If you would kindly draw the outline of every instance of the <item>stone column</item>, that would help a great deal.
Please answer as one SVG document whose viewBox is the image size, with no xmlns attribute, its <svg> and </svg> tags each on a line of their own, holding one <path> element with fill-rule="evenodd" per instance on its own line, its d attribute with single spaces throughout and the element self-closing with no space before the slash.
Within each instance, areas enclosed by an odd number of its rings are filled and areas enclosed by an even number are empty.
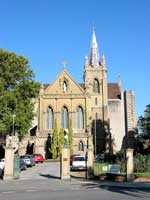
<svg viewBox="0 0 150 200">
<path fill-rule="evenodd" d="M 132 181 L 134 178 L 134 173 L 133 175 L 134 170 L 133 155 L 133 149 L 126 149 L 126 171 L 127 181 Z"/>
<path fill-rule="evenodd" d="M 92 178 L 93 176 L 93 169 L 94 157 L 92 149 L 88 149 L 87 154 L 87 160 L 88 158 L 87 163 L 87 167 L 88 173 L 87 178 Z"/>
<path fill-rule="evenodd" d="M 66 179 L 64 180 L 70 179 L 70 149 L 69 145 L 64 145 L 64 148 L 63 146 L 62 151 L 60 165 L 60 175 L 61 179 Z"/>
<path fill-rule="evenodd" d="M 93 147 L 92 149 L 93 145 L 92 147 L 92 141 L 91 137 L 88 137 L 88 142 L 87 157 L 87 170 L 88 174 L 87 172 L 87 178 L 92 178 L 93 176 L 93 168 L 94 160 Z"/>
<path fill-rule="evenodd" d="M 14 148 L 11 146 L 9 146 L 5 148 L 5 164 L 4 175 L 3 179 L 5 180 L 8 180 L 13 179 L 14 164 Z"/>
</svg>

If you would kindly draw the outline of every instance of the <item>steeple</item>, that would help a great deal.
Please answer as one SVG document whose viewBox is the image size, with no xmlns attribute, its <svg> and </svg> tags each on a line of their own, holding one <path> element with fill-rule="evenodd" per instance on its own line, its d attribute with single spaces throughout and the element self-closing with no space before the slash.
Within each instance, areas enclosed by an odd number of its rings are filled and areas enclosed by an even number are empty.
<svg viewBox="0 0 150 200">
<path fill-rule="evenodd" d="M 105 69 L 106 67 L 106 59 L 104 54 L 102 55 L 101 64 L 102 64 Z"/>
<path fill-rule="evenodd" d="M 119 73 L 118 78 L 118 85 L 121 90 L 122 85 L 121 78 L 120 74 Z"/>
<path fill-rule="evenodd" d="M 88 58 L 88 56 L 85 56 L 84 65 L 86 67 L 88 67 L 89 63 Z"/>
<path fill-rule="evenodd" d="M 91 46 L 90 59 L 90 65 L 93 67 L 98 67 L 99 65 L 100 60 L 99 55 L 98 46 L 96 38 L 96 36 L 94 28 L 93 29 L 92 38 L 91 42 Z"/>
</svg>

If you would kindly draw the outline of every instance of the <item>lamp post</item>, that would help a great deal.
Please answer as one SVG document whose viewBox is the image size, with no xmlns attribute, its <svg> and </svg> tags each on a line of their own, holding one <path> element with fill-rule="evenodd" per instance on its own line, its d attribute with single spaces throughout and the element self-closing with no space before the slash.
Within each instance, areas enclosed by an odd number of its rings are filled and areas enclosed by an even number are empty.
<svg viewBox="0 0 150 200">
<path fill-rule="evenodd" d="M 16 115 L 14 114 L 12 115 L 13 121 L 13 137 L 15 134 L 15 128 L 14 130 L 15 119 Z"/>
</svg>

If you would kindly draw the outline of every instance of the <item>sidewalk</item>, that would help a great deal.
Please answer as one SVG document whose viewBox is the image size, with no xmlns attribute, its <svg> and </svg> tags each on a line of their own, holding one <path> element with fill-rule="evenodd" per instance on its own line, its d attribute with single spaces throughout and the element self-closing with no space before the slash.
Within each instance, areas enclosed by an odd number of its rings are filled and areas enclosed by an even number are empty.
<svg viewBox="0 0 150 200">
<path fill-rule="evenodd" d="M 150 182 L 122 182 L 106 181 L 101 181 L 100 183 L 100 187 L 111 187 L 126 188 L 134 188 L 139 189 L 137 188 L 142 189 L 149 189 L 150 191 Z"/>
</svg>

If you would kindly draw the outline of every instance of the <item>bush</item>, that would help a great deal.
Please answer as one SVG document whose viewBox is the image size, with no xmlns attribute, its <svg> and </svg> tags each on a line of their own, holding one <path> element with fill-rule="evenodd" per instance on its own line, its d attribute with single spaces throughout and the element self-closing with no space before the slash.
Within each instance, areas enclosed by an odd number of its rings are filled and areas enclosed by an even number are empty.
<svg viewBox="0 0 150 200">
<path fill-rule="evenodd" d="M 144 172 L 150 172 L 150 155 L 148 155 L 136 154 L 138 155 L 134 156 L 134 172 L 138 173 L 141 172 L 139 173 Z"/>
<path fill-rule="evenodd" d="M 121 173 L 125 173 L 126 171 L 126 163 L 125 152 L 126 151 L 123 150 L 119 151 L 116 155 L 116 163 L 120 165 L 120 169 Z"/>
<path fill-rule="evenodd" d="M 106 163 L 94 162 L 93 170 L 94 174 L 94 176 L 100 176 L 98 175 L 103 174 L 107 173 L 108 169 L 108 165 L 110 164 Z"/>
</svg>

